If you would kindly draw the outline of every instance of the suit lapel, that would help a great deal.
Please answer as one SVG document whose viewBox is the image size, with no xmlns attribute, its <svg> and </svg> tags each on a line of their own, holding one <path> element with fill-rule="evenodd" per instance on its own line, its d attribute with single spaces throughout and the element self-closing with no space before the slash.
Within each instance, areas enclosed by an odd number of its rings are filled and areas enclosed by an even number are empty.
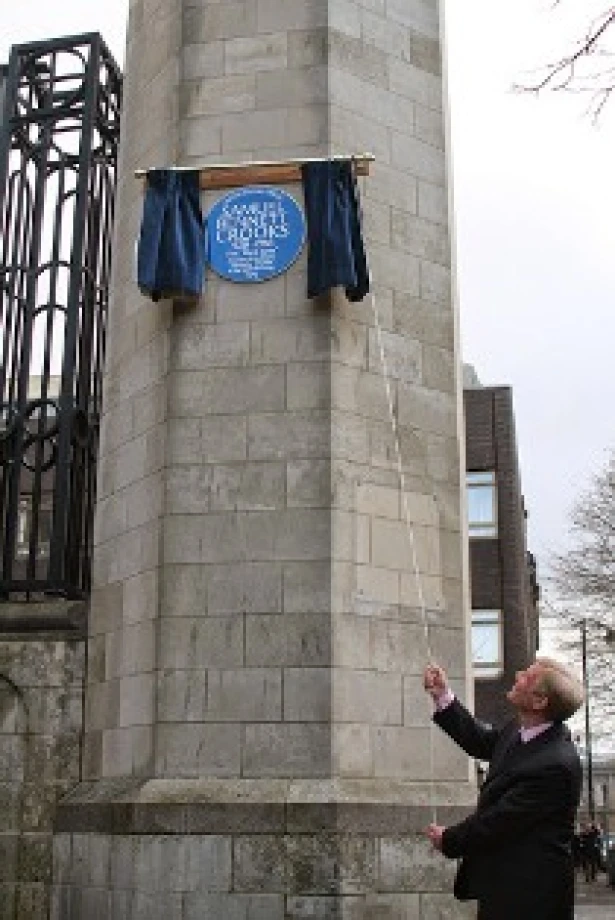
<svg viewBox="0 0 615 920">
<path fill-rule="evenodd" d="M 544 745 L 549 743 L 562 735 L 562 731 L 568 731 L 561 724 L 556 723 L 533 739 L 526 742 L 521 741 L 519 729 L 515 724 L 511 725 L 510 729 L 502 738 L 492 759 L 489 770 L 482 787 L 483 789 L 494 779 L 514 765 L 520 759 L 532 753 Z"/>
<path fill-rule="evenodd" d="M 494 753 L 489 766 L 489 770 L 482 786 L 481 791 L 507 768 L 510 761 L 522 750 L 524 746 L 519 733 L 519 726 L 513 723 L 509 731 L 504 734 Z"/>
<path fill-rule="evenodd" d="M 503 736 L 501 741 L 497 748 L 491 761 L 490 766 L 484 785 L 485 785 L 499 773 L 511 754 L 518 746 L 522 746 L 520 740 L 519 729 L 517 725 L 513 724 L 508 732 Z"/>
</svg>

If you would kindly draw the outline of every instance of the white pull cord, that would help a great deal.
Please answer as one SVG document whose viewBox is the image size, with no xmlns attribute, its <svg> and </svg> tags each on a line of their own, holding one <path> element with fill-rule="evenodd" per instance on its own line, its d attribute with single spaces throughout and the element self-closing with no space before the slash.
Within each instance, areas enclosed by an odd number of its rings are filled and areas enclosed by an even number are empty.
<svg viewBox="0 0 615 920">
<path fill-rule="evenodd" d="M 385 388 L 389 414 L 393 435 L 399 481 L 403 504 L 404 514 L 411 554 L 415 580 L 421 615 L 428 663 L 433 663 L 434 659 L 430 638 L 426 605 L 418 559 L 414 529 L 411 516 L 402 456 L 398 425 L 393 401 L 388 364 L 385 350 L 379 313 L 377 306 L 375 294 L 371 293 L 371 300 Z M 430 720 L 429 733 L 429 755 L 430 795 L 429 802 L 432 815 L 432 823 L 437 823 L 434 781 L 434 768 L 435 762 L 433 740 L 433 725 Z"/>
<path fill-rule="evenodd" d="M 426 607 L 419 566 L 413 525 L 409 506 L 405 475 L 403 465 L 399 433 L 392 395 L 388 365 L 386 357 L 379 314 L 375 296 L 372 292 L 371 298 L 384 381 L 390 419 L 393 432 L 398 474 L 403 501 L 404 515 L 411 551 L 412 561 L 427 651 L 428 661 L 433 661 Z"/>
</svg>

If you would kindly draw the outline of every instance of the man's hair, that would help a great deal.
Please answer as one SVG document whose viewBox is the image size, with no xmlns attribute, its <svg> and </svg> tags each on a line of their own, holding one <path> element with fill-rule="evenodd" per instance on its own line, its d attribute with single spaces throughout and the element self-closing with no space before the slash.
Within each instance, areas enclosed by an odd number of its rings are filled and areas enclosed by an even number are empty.
<svg viewBox="0 0 615 920">
<path fill-rule="evenodd" d="M 581 706 L 584 700 L 584 692 L 581 683 L 571 670 L 563 664 L 553 659 L 541 656 L 536 659 L 536 663 L 542 667 L 538 683 L 538 688 L 545 693 L 548 703 L 545 714 L 548 719 L 554 721 L 563 721 L 571 717 Z"/>
</svg>

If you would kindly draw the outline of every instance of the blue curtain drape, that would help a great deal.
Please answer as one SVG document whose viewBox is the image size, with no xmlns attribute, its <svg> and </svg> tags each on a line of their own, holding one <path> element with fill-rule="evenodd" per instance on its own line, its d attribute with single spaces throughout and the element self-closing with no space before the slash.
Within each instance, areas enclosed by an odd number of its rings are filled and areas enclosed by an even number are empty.
<svg viewBox="0 0 615 920">
<path fill-rule="evenodd" d="M 362 233 L 359 193 L 351 161 L 330 160 L 303 164 L 302 175 L 306 213 L 308 244 L 308 297 L 315 297 L 336 286 L 343 286 L 350 301 L 361 301 L 370 290 L 370 278 Z"/>
<path fill-rule="evenodd" d="M 199 173 L 195 171 L 156 169 L 148 172 L 137 258 L 138 285 L 142 293 L 154 300 L 169 297 L 198 297 L 203 289 L 206 257 L 205 225 L 200 206 Z"/>
</svg>

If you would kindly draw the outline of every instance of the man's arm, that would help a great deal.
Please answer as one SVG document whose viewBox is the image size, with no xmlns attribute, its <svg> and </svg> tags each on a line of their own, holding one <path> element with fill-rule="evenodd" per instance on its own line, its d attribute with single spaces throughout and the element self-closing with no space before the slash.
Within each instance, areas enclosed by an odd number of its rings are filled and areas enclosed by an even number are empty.
<svg viewBox="0 0 615 920">
<path fill-rule="evenodd" d="M 435 712 L 433 718 L 435 723 L 440 727 L 471 757 L 485 761 L 490 761 L 500 734 L 499 730 L 479 722 L 472 715 L 458 700 L 454 699 L 451 704 Z"/>
<path fill-rule="evenodd" d="M 441 850 L 448 858 L 458 858 L 482 852 L 507 841 L 513 841 L 526 833 L 562 808 L 562 803 L 570 799 L 570 782 L 565 770 L 558 767 L 544 769 L 541 773 L 521 779 L 494 803 L 474 813 L 458 824 L 446 828 L 441 835 Z"/>
<path fill-rule="evenodd" d="M 432 697 L 435 707 L 434 720 L 469 756 L 486 761 L 490 760 L 500 734 L 498 730 L 480 723 L 456 700 L 449 687 L 446 672 L 438 666 L 430 665 L 424 672 L 424 687 Z"/>
</svg>

